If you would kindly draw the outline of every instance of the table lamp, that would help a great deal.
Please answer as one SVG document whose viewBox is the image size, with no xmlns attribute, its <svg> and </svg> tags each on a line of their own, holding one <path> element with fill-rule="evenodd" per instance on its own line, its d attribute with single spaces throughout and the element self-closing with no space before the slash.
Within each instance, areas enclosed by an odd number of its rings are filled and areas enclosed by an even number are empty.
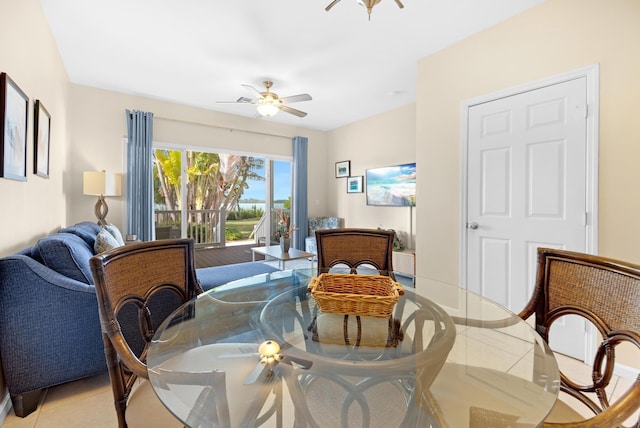
<svg viewBox="0 0 640 428">
<path fill-rule="evenodd" d="M 106 216 L 108 212 L 108 207 L 104 196 L 121 196 L 121 174 L 111 173 L 104 171 L 85 171 L 83 174 L 83 195 L 89 195 L 98 196 L 98 200 L 95 206 L 95 214 L 98 220 L 98 224 L 102 226 L 107 225 Z"/>
</svg>

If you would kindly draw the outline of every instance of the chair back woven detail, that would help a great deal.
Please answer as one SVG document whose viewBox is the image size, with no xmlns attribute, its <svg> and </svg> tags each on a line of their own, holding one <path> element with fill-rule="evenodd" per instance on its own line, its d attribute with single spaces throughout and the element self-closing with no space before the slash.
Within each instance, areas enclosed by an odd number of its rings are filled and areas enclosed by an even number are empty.
<svg viewBox="0 0 640 428">
<path fill-rule="evenodd" d="M 593 427 L 618 427 L 640 408 L 640 377 L 616 402 L 611 401 L 609 384 L 613 376 L 616 347 L 623 343 L 630 343 L 640 350 L 640 266 L 603 257 L 562 250 L 539 248 L 536 284 L 532 298 L 519 316 L 525 319 L 535 314 L 535 329 L 547 343 L 552 324 L 564 315 L 578 315 L 592 323 L 598 330 L 602 339 L 595 356 L 592 372 L 592 383 L 585 385 L 578 383 L 561 372 L 561 390 L 581 402 L 596 415 L 587 421 L 573 424 L 553 424 L 546 422 L 542 426 Z"/>
<path fill-rule="evenodd" d="M 148 380 L 146 364 L 147 347 L 155 331 L 168 315 L 185 302 L 202 292 L 195 273 L 193 241 L 185 239 L 146 242 L 119 247 L 92 257 L 90 263 L 95 284 L 102 328 L 105 354 L 113 391 L 119 427 L 127 427 L 125 416 L 128 397 L 138 376 Z"/>
<path fill-rule="evenodd" d="M 350 273 L 356 273 L 359 266 L 370 265 L 378 270 L 380 274 L 393 277 L 393 268 L 392 255 L 395 232 L 386 230 L 370 229 L 344 228 L 340 229 L 316 230 L 316 236 L 318 255 L 318 274 L 329 272 L 331 268 L 337 265 L 345 265 L 350 269 Z"/>
</svg>

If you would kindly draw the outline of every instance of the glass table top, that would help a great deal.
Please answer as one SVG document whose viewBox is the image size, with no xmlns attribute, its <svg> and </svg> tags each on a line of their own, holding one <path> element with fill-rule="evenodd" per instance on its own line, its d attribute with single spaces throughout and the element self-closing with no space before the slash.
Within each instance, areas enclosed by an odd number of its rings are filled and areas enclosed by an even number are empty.
<svg viewBox="0 0 640 428">
<path fill-rule="evenodd" d="M 188 302 L 170 316 L 157 331 L 146 357 L 150 380 L 157 395 L 169 410 L 187 426 L 260 426 L 457 427 L 475 426 L 473 422 L 490 416 L 513 422 L 518 427 L 537 426 L 551 410 L 558 394 L 559 374 L 554 355 L 530 326 L 505 308 L 457 287 L 415 277 L 415 288 L 406 284 L 389 318 L 322 313 L 306 288 L 316 273 L 310 269 L 270 273 L 237 281 L 213 289 Z"/>
</svg>

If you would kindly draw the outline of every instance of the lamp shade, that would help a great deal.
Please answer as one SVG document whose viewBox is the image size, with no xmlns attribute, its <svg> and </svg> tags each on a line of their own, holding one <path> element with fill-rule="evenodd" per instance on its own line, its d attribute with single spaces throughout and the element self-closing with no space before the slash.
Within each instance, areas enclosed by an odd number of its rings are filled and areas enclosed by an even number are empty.
<svg viewBox="0 0 640 428">
<path fill-rule="evenodd" d="M 121 196 L 121 174 L 111 173 L 104 171 L 85 171 L 83 174 L 83 195 L 109 196 Z"/>
</svg>

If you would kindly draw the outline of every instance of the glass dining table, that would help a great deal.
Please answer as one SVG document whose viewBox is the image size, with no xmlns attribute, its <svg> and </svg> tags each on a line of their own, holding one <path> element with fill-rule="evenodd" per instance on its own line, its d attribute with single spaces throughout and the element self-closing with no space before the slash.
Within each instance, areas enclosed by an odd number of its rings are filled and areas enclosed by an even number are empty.
<svg viewBox="0 0 640 428">
<path fill-rule="evenodd" d="M 551 351 L 530 325 L 506 309 L 482 297 L 455 286 L 418 277 L 407 279 L 390 317 L 361 316 L 323 313 L 307 287 L 317 273 L 313 270 L 292 270 L 260 275 L 232 282 L 208 291 L 189 301 L 168 317 L 155 333 L 147 355 L 149 379 L 158 397 L 177 419 L 189 427 L 461 427 L 536 427 L 542 422 L 556 402 L 560 381 L 557 363 Z"/>
</svg>

